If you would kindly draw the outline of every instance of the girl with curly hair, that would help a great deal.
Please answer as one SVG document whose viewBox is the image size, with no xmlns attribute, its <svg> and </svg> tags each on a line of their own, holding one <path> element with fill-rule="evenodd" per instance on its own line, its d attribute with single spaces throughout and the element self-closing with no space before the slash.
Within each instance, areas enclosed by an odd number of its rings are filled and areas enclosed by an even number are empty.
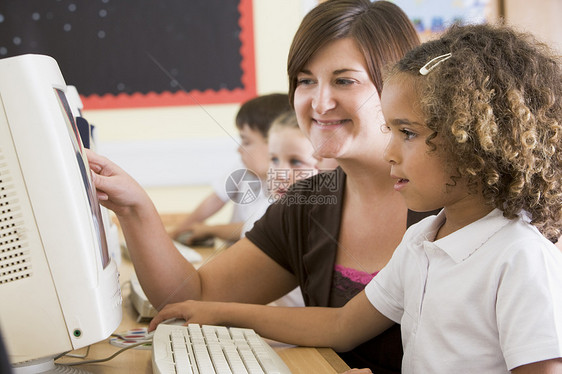
<svg viewBox="0 0 562 374">
<path fill-rule="evenodd" d="M 387 73 L 381 103 L 390 139 L 385 152 L 395 183 L 394 188 L 404 197 L 409 210 L 424 211 L 444 207 L 438 215 L 429 217 L 410 227 L 386 267 L 356 296 L 341 308 L 271 308 L 253 305 L 186 302 L 167 306 L 152 322 L 152 328 L 163 319 L 181 316 L 189 322 L 236 325 L 253 328 L 263 336 L 297 345 L 328 346 L 340 351 L 348 350 L 387 329 L 393 322 L 400 323 L 404 348 L 403 373 L 508 373 L 562 373 L 562 254 L 551 242 L 560 236 L 562 207 L 562 79 L 560 63 L 544 45 L 505 26 L 474 25 L 453 27 L 440 38 L 414 49 Z"/>
</svg>

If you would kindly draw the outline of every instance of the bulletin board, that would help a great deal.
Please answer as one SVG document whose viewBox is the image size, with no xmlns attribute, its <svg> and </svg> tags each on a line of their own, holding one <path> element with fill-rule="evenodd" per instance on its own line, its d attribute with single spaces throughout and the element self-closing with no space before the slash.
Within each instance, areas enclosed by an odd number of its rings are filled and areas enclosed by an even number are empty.
<svg viewBox="0 0 562 374">
<path fill-rule="evenodd" d="M 483 23 L 490 20 L 491 13 L 490 8 L 496 0 L 391 0 L 397 5 L 406 13 L 414 25 L 420 36 L 423 41 L 431 39 L 435 37 L 453 24 L 466 24 Z"/>
<path fill-rule="evenodd" d="M 93 0 L 89 1 L 67 0 L 1 0 L 0 5 L 0 58 L 30 53 L 50 55 L 57 60 L 67 84 L 75 86 L 81 95 L 85 109 L 97 109 L 229 103 L 240 103 L 256 95 L 252 0 L 167 0 L 163 1 L 145 0 L 126 1 L 122 0 Z"/>
</svg>

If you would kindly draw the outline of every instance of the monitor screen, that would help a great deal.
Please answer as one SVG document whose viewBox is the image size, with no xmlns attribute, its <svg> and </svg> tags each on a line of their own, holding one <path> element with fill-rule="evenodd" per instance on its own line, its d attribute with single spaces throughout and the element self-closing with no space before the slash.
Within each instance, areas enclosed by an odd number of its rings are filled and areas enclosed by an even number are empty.
<svg viewBox="0 0 562 374">
<path fill-rule="evenodd" d="M 80 133 L 65 94 L 61 89 L 54 88 L 62 111 L 65 124 L 69 134 L 83 182 L 96 231 L 96 233 L 99 239 L 98 243 L 103 267 L 105 268 L 109 262 L 109 256 L 107 244 L 107 240 L 102 222 L 101 211 L 99 203 L 96 196 L 95 188 L 90 182 L 90 174 L 89 170 L 86 166 L 83 157 L 83 151 Z"/>
</svg>

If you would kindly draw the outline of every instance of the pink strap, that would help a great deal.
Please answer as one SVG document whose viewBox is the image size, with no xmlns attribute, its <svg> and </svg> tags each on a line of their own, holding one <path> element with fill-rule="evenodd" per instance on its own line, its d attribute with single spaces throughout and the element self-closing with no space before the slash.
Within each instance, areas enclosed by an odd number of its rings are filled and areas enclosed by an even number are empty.
<svg viewBox="0 0 562 374">
<path fill-rule="evenodd" d="M 360 283 L 364 285 L 368 284 L 372 279 L 378 272 L 370 273 L 365 272 L 351 268 L 349 268 L 335 264 L 335 271 L 339 272 L 343 276 L 353 281 L 353 282 Z"/>
</svg>

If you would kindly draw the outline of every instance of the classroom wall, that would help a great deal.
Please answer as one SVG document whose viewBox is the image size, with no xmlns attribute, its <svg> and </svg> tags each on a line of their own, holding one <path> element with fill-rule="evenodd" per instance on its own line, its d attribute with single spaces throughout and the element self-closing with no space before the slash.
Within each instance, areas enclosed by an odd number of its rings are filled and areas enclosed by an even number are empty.
<svg viewBox="0 0 562 374">
<path fill-rule="evenodd" d="M 158 210 L 164 213 L 191 211 L 210 191 L 209 182 L 227 172 L 237 157 L 238 133 L 233 121 L 240 104 L 223 105 L 211 105 L 133 109 L 89 110 L 84 107 L 84 115 L 96 128 L 98 151 L 115 161 L 138 180 L 147 190 L 153 199 Z M 291 40 L 305 12 L 312 6 L 310 0 L 253 1 L 257 93 L 287 92 L 286 61 Z"/>
<path fill-rule="evenodd" d="M 99 152 L 108 156 L 126 169 L 145 187 L 153 199 L 158 210 L 164 213 L 172 213 L 190 211 L 210 192 L 209 182 L 229 169 L 231 160 L 238 158 L 236 152 L 238 137 L 233 121 L 239 104 L 111 110 L 89 110 L 85 108 L 84 114 L 96 127 L 99 148 Z M 254 0 L 254 22 L 257 93 L 287 92 L 286 59 L 291 40 L 304 14 L 316 4 L 318 0 Z M 528 0 L 491 0 L 492 12 L 502 11 L 508 23 L 531 32 L 562 52 L 562 25 L 557 18 L 562 12 L 562 0 L 542 0 L 530 6 Z M 213 219 L 224 222 L 229 213 L 229 208 Z"/>
<path fill-rule="evenodd" d="M 541 40 L 547 43 L 559 53 L 562 54 L 562 24 L 559 19 L 562 14 L 562 0 L 543 0 L 535 2 L 531 2 L 526 0 L 503 0 L 505 17 L 508 23 L 521 29 L 532 33 Z"/>
</svg>

